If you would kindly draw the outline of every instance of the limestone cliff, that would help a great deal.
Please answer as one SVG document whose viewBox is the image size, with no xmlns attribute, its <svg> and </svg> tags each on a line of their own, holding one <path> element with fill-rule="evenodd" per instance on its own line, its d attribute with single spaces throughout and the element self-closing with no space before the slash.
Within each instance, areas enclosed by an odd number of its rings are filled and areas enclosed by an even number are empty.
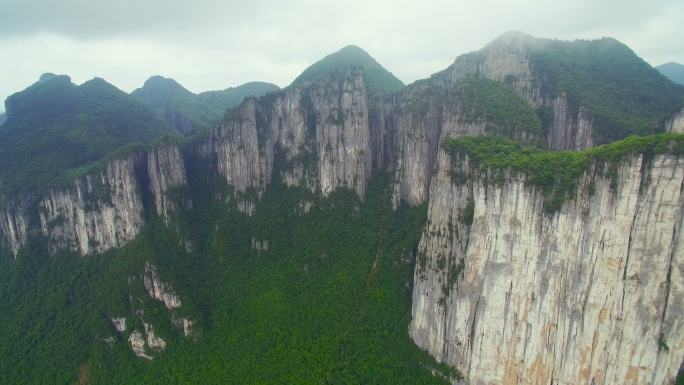
<svg viewBox="0 0 684 385">
<path fill-rule="evenodd" d="M 343 76 L 328 76 L 322 79 L 292 86 L 285 90 L 259 99 L 250 98 L 229 114 L 219 127 L 212 131 L 210 138 L 199 145 L 199 156 L 214 163 L 217 171 L 235 190 L 239 206 L 249 211 L 250 204 L 243 203 L 258 198 L 270 181 L 274 170 L 274 159 L 279 158 L 278 171 L 286 184 L 306 187 L 313 191 L 321 191 L 325 196 L 336 188 L 343 186 L 353 189 L 363 198 L 372 163 L 366 86 L 363 73 L 357 69 L 350 68 Z"/>
<path fill-rule="evenodd" d="M 390 129 L 394 130 L 391 136 L 392 146 L 385 151 L 392 151 L 388 168 L 394 172 L 394 206 L 402 199 L 413 206 L 427 201 L 430 181 L 434 167 L 439 143 L 446 137 L 454 137 L 480 135 L 498 135 L 528 143 L 538 143 L 542 141 L 543 135 L 540 122 L 534 111 L 525 101 L 497 82 L 470 77 L 466 77 L 446 86 L 432 81 L 421 81 L 407 87 L 399 97 L 392 100 L 395 105 L 389 110 L 386 106 L 383 112 L 388 115 L 374 121 L 383 122 L 391 121 Z M 507 105 L 509 113 L 501 114 L 497 105 Z M 382 132 L 383 127 L 373 128 L 373 133 Z M 374 138 L 384 139 L 381 134 L 374 134 Z"/>
<path fill-rule="evenodd" d="M 76 251 L 83 255 L 99 252 L 123 245 L 135 237 L 143 226 L 143 211 L 140 193 L 135 174 L 136 155 L 131 155 L 108 162 L 102 172 L 77 179 L 69 189 L 52 189 L 39 201 L 40 232 L 47 237 L 51 252 L 68 249 Z"/>
<path fill-rule="evenodd" d="M 145 218 L 142 189 L 148 186 L 152 196 L 155 212 L 168 222 L 169 213 L 181 207 L 190 208 L 192 203 L 184 190 L 187 182 L 184 161 L 178 146 L 166 144 L 147 152 L 140 150 L 107 161 L 101 168 L 60 186 L 51 188 L 44 193 L 4 202 L 0 208 L 0 232 L 2 243 L 11 255 L 15 256 L 31 237 L 43 236 L 46 240 L 51 254 L 64 250 L 71 250 L 83 255 L 102 252 L 115 247 L 121 247 L 134 238 L 144 226 Z"/>
<path fill-rule="evenodd" d="M 556 213 L 546 213 L 544 192 L 530 184 L 527 174 L 507 172 L 496 180 L 473 165 L 466 156 L 456 163 L 441 149 L 430 191 L 428 218 L 420 243 L 415 273 L 410 334 L 417 344 L 439 360 L 460 369 L 472 384 L 672 384 L 684 356 L 684 327 L 681 315 L 684 309 L 684 239 L 682 235 L 684 158 L 675 155 L 631 156 L 621 162 L 612 178 L 601 163 L 596 162 L 577 182 L 577 191 Z"/>
<path fill-rule="evenodd" d="M 147 155 L 147 173 L 149 181 L 149 187 L 153 196 L 156 212 L 162 218 L 168 223 L 169 217 L 171 213 L 179 208 L 178 205 L 182 205 L 183 208 L 192 208 L 192 202 L 187 195 L 184 190 L 187 185 L 186 169 L 184 160 L 179 147 L 175 144 L 165 144 L 149 151 Z"/>
</svg>

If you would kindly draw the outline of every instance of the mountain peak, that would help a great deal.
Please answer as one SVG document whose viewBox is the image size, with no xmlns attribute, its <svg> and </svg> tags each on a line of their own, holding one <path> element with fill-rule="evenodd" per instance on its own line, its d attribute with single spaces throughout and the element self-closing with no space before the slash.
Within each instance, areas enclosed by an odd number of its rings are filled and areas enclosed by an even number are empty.
<svg viewBox="0 0 684 385">
<path fill-rule="evenodd" d="M 158 75 L 154 75 L 147 79 L 142 87 L 135 90 L 130 94 L 145 104 L 146 104 L 159 111 L 163 109 L 172 99 L 183 98 L 195 95 L 172 78 L 168 78 Z"/>
<path fill-rule="evenodd" d="M 369 93 L 375 93 L 392 92 L 403 88 L 404 84 L 363 49 L 355 45 L 347 45 L 337 51 L 326 56 L 322 59 L 313 64 L 306 69 L 294 80 L 293 84 L 300 84 L 307 81 L 313 81 L 327 75 L 343 73 L 350 67 L 360 67 L 364 72 Z"/>
</svg>

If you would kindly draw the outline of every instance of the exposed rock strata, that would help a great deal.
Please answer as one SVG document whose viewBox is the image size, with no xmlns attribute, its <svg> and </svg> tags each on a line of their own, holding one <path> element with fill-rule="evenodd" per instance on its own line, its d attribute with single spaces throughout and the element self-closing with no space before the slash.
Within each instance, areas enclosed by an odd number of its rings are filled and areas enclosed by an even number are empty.
<svg viewBox="0 0 684 385">
<path fill-rule="evenodd" d="M 420 243 L 413 296 L 413 317 L 409 333 L 417 344 L 439 360 L 459 369 L 475 384 L 672 384 L 684 356 L 684 295 L 684 239 L 682 235 L 684 158 L 661 154 L 650 160 L 637 156 L 625 160 L 619 167 L 617 192 L 612 190 L 610 177 L 602 175 L 599 164 L 579 180 L 577 194 L 554 215 L 544 214 L 542 192 L 526 183 L 526 175 L 509 173 L 502 183 L 493 183 L 463 161 L 459 166 L 468 179 L 465 183 L 452 179 L 451 161 L 446 153 L 440 151 L 437 169 L 431 188 L 427 223 Z"/>
<path fill-rule="evenodd" d="M 267 97 L 258 99 L 249 98 L 223 122 L 199 148 L 200 155 L 215 162 L 217 171 L 236 192 L 239 202 L 247 197 L 253 200 L 259 197 L 272 178 L 276 156 L 280 159 L 278 172 L 286 184 L 323 192 L 325 196 L 337 187 L 349 187 L 364 197 L 367 181 L 370 177 L 372 162 L 367 97 L 363 72 L 351 69 L 341 78 L 330 76 L 317 82 L 293 86 L 282 92 L 271 94 Z M 245 209 L 251 207 L 243 203 Z"/>
<path fill-rule="evenodd" d="M 153 195 L 156 213 L 163 218 L 168 223 L 169 217 L 172 212 L 180 208 L 178 206 L 180 204 L 185 208 L 192 208 L 192 202 L 189 197 L 184 195 L 187 184 L 186 170 L 185 163 L 180 150 L 178 146 L 174 144 L 165 144 L 150 151 L 147 155 L 147 170 L 149 182 L 149 187 Z"/>
</svg>

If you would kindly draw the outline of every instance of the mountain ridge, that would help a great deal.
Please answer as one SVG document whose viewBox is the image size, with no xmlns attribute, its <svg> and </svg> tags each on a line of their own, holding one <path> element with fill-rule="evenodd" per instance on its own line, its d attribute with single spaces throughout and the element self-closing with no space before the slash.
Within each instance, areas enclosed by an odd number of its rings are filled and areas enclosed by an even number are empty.
<svg viewBox="0 0 684 385">
<path fill-rule="evenodd" d="M 679 84 L 684 85 L 684 65 L 676 62 L 669 62 L 654 67 L 665 76 L 674 82 Z"/>
</svg>

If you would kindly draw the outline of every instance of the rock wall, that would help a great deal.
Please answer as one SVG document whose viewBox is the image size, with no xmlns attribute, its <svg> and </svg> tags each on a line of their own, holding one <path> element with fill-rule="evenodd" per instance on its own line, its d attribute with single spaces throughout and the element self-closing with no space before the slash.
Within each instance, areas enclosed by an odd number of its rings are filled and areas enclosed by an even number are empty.
<svg viewBox="0 0 684 385">
<path fill-rule="evenodd" d="M 462 91 L 457 87 L 447 86 L 425 81 L 417 83 L 406 88 L 399 98 L 393 99 L 396 104 L 393 109 L 386 109 L 393 115 L 373 120 L 375 122 L 391 122 L 390 129 L 396 130 L 391 136 L 393 143 L 393 148 L 387 150 L 392 154 L 386 157 L 389 170 L 393 171 L 395 182 L 393 196 L 395 208 L 401 200 L 411 205 L 421 204 L 428 199 L 430 182 L 434 168 L 439 146 L 443 139 L 447 137 L 455 138 L 463 136 L 472 136 L 490 134 L 495 134 L 528 143 L 542 141 L 540 135 L 521 130 L 506 130 L 494 124 L 478 111 L 471 101 L 464 98 Z M 375 128 L 372 132 L 380 132 L 382 128 Z"/>
<path fill-rule="evenodd" d="M 362 198 L 365 194 L 366 183 L 370 176 L 372 161 L 369 125 L 368 101 L 363 73 L 359 70 L 349 69 L 343 77 L 330 76 L 315 82 L 291 87 L 282 92 L 274 93 L 260 99 L 250 98 L 228 116 L 219 127 L 212 131 L 210 138 L 199 145 L 199 153 L 202 158 L 215 162 L 217 171 L 237 193 L 254 192 L 258 198 L 270 181 L 274 170 L 274 160 L 279 157 L 278 171 L 287 185 L 306 187 L 313 191 L 321 191 L 325 196 L 336 188 L 344 186 L 355 190 Z"/>
<path fill-rule="evenodd" d="M 53 189 L 39 201 L 40 232 L 48 238 L 50 252 L 67 249 L 77 251 L 82 255 L 100 252 L 123 245 L 134 238 L 142 227 L 144 222 L 142 202 L 135 172 L 136 155 L 131 155 L 108 162 L 103 171 L 95 175 L 88 175 L 75 181 L 74 185 L 68 189 Z"/>
<path fill-rule="evenodd" d="M 179 148 L 175 145 L 166 144 L 146 152 L 138 152 L 108 161 L 101 170 L 76 179 L 65 187 L 55 187 L 36 197 L 28 197 L 4 203 L 0 208 L 0 234 L 5 247 L 14 257 L 33 235 L 47 238 L 49 252 L 53 254 L 61 250 L 70 250 L 85 255 L 102 252 L 115 247 L 121 247 L 134 238 L 144 226 L 145 216 L 142 194 L 143 186 L 149 186 L 156 213 L 167 221 L 171 212 L 181 207 L 192 208 L 192 203 L 188 195 L 183 193 L 187 183 L 184 161 Z"/>
<path fill-rule="evenodd" d="M 27 214 L 30 203 L 30 199 L 20 199 L 11 203 L 5 203 L 0 206 L 0 232 L 3 237 L 3 244 L 11 255 L 16 256 L 20 248 L 26 245 L 28 238 L 29 226 L 29 222 Z"/>
<path fill-rule="evenodd" d="M 527 183 L 524 174 L 507 174 L 502 183 L 494 183 L 469 165 L 467 158 L 459 164 L 459 172 L 468 175 L 467 181 L 452 179 L 452 161 L 445 152 L 440 151 L 436 174 L 432 181 L 427 222 L 420 244 L 415 274 L 410 335 L 417 344 L 439 360 L 457 368 L 474 384 L 672 384 L 684 356 L 684 327 L 681 315 L 684 310 L 684 239 L 682 235 L 684 158 L 667 155 L 646 159 L 639 155 L 625 160 L 619 167 L 617 192 L 612 190 L 610 177 L 603 176 L 601 165 L 596 165 L 578 181 L 578 193 L 555 214 L 544 214 L 543 193 Z"/>
<path fill-rule="evenodd" d="M 147 155 L 147 171 L 149 182 L 149 188 L 152 193 L 157 215 L 163 218 L 168 223 L 170 214 L 177 209 L 179 204 L 186 208 L 192 208 L 192 202 L 186 192 L 184 191 L 187 186 L 186 168 L 182 154 L 178 146 L 174 144 L 166 144 L 151 150 Z"/>
</svg>

